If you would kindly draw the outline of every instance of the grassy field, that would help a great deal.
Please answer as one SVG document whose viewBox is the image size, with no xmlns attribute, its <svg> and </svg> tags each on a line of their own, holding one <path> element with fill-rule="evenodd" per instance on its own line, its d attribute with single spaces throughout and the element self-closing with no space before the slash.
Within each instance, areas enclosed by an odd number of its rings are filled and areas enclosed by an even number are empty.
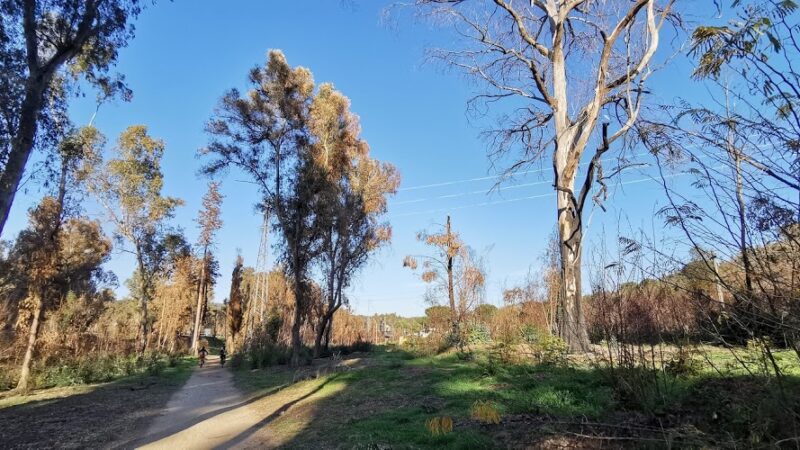
<svg viewBox="0 0 800 450">
<path fill-rule="evenodd" d="M 755 447 L 800 435 L 787 427 L 786 405 L 797 413 L 800 392 L 795 359 L 783 354 L 789 374 L 780 382 L 732 371 L 722 374 L 705 362 L 701 371 L 690 375 L 658 379 L 645 393 L 619 387 L 620 380 L 605 369 L 586 363 L 566 365 L 503 364 L 493 359 L 488 351 L 477 351 L 469 361 L 455 353 L 419 358 L 398 349 L 382 348 L 354 360 L 353 369 L 324 373 L 318 377 L 310 369 L 311 379 L 293 382 L 298 374 L 285 368 L 236 371 L 237 386 L 260 398 L 253 406 L 279 411 L 257 434 L 265 444 L 295 448 L 525 448 L 529 446 L 556 447 L 683 447 Z M 500 424 L 487 424 L 471 416 L 472 409 L 478 400 L 500 413 Z M 433 436 L 427 426 L 429 419 L 442 416 L 453 420 L 453 432 Z M 715 349 L 711 357 L 718 369 L 726 365 L 729 354 Z"/>
<path fill-rule="evenodd" d="M 51 388 L 33 392 L 29 395 L 12 395 L 0 399 L 0 448 L 125 448 L 148 425 L 152 418 L 160 413 L 173 393 L 183 385 L 190 375 L 196 360 L 189 358 L 179 359 L 173 367 L 166 367 L 157 374 L 141 374 L 124 378 L 108 383 Z"/>
</svg>

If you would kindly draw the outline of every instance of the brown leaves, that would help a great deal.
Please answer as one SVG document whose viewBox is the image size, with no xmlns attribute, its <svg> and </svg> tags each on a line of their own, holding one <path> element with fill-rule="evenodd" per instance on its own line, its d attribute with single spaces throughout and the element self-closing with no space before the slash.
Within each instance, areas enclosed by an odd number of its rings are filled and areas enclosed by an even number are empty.
<svg viewBox="0 0 800 450">
<path fill-rule="evenodd" d="M 403 267 L 407 267 L 413 270 L 416 270 L 417 266 L 417 261 L 414 257 L 410 256 L 406 256 L 403 261 Z"/>
<path fill-rule="evenodd" d="M 208 247 L 212 243 L 215 232 L 221 228 L 223 223 L 220 217 L 221 204 L 223 199 L 222 195 L 219 191 L 219 183 L 211 181 L 208 185 L 208 190 L 203 198 L 202 203 L 203 207 L 199 213 L 197 221 L 201 231 L 198 241 L 202 247 Z"/>
</svg>

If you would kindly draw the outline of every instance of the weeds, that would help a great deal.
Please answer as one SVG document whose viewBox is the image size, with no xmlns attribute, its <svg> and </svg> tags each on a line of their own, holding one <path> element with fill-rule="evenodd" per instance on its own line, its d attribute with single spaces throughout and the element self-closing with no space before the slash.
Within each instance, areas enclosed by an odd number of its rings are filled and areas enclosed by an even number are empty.
<svg viewBox="0 0 800 450">
<path fill-rule="evenodd" d="M 102 355 L 95 357 L 87 357 L 75 360 L 65 361 L 50 361 L 43 367 L 36 367 L 32 378 L 35 389 L 70 386 L 112 381 L 117 379 L 134 375 L 143 374 L 154 376 L 159 375 L 167 367 L 175 367 L 180 359 L 178 355 L 165 354 L 153 352 L 141 357 L 134 355 Z"/>
<path fill-rule="evenodd" d="M 501 416 L 496 405 L 492 401 L 479 400 L 474 403 L 471 410 L 471 417 L 475 420 L 487 424 L 499 424 L 501 420 Z"/>
<path fill-rule="evenodd" d="M 441 417 L 434 417 L 430 419 L 426 422 L 426 427 L 432 436 L 438 436 L 448 434 L 453 431 L 453 421 L 451 417 L 443 416 Z"/>
</svg>

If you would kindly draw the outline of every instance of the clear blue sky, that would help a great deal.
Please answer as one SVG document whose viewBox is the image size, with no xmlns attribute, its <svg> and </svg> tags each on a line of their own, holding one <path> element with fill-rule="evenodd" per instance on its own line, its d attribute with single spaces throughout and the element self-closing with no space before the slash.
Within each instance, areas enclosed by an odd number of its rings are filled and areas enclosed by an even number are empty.
<svg viewBox="0 0 800 450">
<path fill-rule="evenodd" d="M 196 175 L 201 162 L 194 155 L 207 142 L 202 128 L 224 90 L 245 85 L 248 69 L 263 62 L 268 49 L 283 49 L 290 63 L 310 68 L 317 82 L 331 82 L 352 100 L 352 108 L 362 119 L 363 135 L 370 144 L 375 157 L 396 164 L 402 175 L 401 191 L 391 203 L 388 218 L 394 227 L 393 244 L 376 255 L 351 288 L 352 305 L 358 313 L 395 312 L 405 315 L 423 314 L 425 286 L 401 264 L 403 256 L 425 251 L 415 240 L 415 232 L 443 222 L 449 211 L 455 228 L 469 245 L 484 254 L 489 271 L 488 301 L 499 305 L 501 287 L 519 280 L 542 253 L 556 217 L 548 166 L 540 173 L 527 174 L 500 192 L 486 195 L 493 182 L 484 143 L 479 137 L 480 127 L 468 121 L 464 106 L 474 87 L 459 75 L 424 63 L 424 49 L 442 40 L 443 34 L 402 15 L 396 27 L 386 26 L 380 18 L 387 3 L 374 1 L 349 2 L 325 1 L 229 1 L 223 2 L 178 0 L 149 7 L 136 22 L 136 38 L 121 53 L 118 67 L 135 93 L 132 103 L 103 104 L 94 123 L 112 142 L 123 128 L 133 124 L 147 124 L 152 135 L 165 140 L 165 193 L 186 200 L 175 219 L 193 241 L 198 234 L 194 222 L 207 181 Z M 260 219 L 253 211 L 258 194 L 251 185 L 236 182 L 234 173 L 223 181 L 223 227 L 218 236 L 217 255 L 223 270 L 215 291 L 216 302 L 228 296 L 230 273 L 238 248 L 249 266 L 256 264 Z M 641 182 L 617 186 L 606 213 L 594 212 L 588 238 L 595 241 L 602 228 L 614 235 L 622 210 L 634 226 L 652 227 L 653 211 L 660 206 L 661 192 L 654 182 Z M 654 78 L 652 87 L 664 97 L 685 96 L 698 89 L 688 81 L 686 62 L 680 62 Z M 13 238 L 26 222 L 25 211 L 42 196 L 34 190 L 19 195 L 3 239 Z M 124 281 L 134 269 L 131 257 L 117 251 L 108 266 L 120 278 L 119 294 L 125 295 Z M 72 118 L 78 125 L 87 123 L 94 111 L 92 95 L 72 102 Z M 623 183 L 639 180 L 644 176 L 633 173 L 623 176 Z M 99 210 L 87 203 L 87 213 L 95 217 Z"/>
</svg>

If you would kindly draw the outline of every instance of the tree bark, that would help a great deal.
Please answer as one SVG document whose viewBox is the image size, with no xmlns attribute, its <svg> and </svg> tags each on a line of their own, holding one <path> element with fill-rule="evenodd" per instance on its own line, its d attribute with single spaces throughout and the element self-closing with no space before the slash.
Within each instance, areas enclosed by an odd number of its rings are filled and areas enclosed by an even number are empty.
<svg viewBox="0 0 800 450">
<path fill-rule="evenodd" d="M 333 324 L 333 315 L 328 322 L 328 323 L 327 327 L 325 331 L 324 338 L 323 349 L 327 351 L 329 349 Z"/>
<path fill-rule="evenodd" d="M 30 77 L 27 84 L 19 118 L 19 128 L 17 134 L 13 140 L 6 164 L 0 177 L 0 236 L 3 230 L 24 172 L 25 167 L 33 150 L 37 128 L 37 117 L 41 109 L 45 88 L 50 79 L 39 73 Z"/>
<path fill-rule="evenodd" d="M 451 220 L 448 214 L 446 223 L 447 245 L 447 270 L 448 296 L 451 312 L 452 329 L 453 333 L 457 333 L 458 329 L 458 315 L 456 307 L 454 291 L 453 270 L 452 240 L 451 237 Z"/>
<path fill-rule="evenodd" d="M 41 295 L 36 295 L 35 306 L 30 328 L 28 341 L 21 369 L 20 376 L 16 389 L 18 392 L 26 392 L 28 389 L 28 383 L 30 376 L 30 368 L 38 336 L 40 326 L 43 304 Z"/>
<path fill-rule="evenodd" d="M 197 355 L 199 349 L 198 344 L 202 326 L 202 322 L 204 311 L 204 288 L 206 281 L 206 269 L 207 249 L 204 249 L 200 275 L 195 317 L 192 337 L 191 348 L 194 354 Z"/>
<path fill-rule="evenodd" d="M 323 314 L 318 323 L 315 330 L 315 339 L 313 357 L 318 359 L 321 355 L 322 351 L 322 343 L 326 328 L 327 328 L 328 314 Z"/>
<path fill-rule="evenodd" d="M 580 217 L 572 215 L 570 195 L 564 192 L 558 192 L 558 208 L 561 212 L 558 217 L 558 224 L 560 243 L 561 271 L 561 301 L 559 307 L 557 324 L 559 335 L 573 352 L 586 352 L 589 348 L 589 341 L 582 308 L 581 279 L 582 226 Z"/>
<path fill-rule="evenodd" d="M 141 356 L 145 353 L 148 341 L 148 328 L 147 317 L 148 315 L 147 306 L 149 298 L 149 289 L 150 289 L 141 255 L 141 250 L 137 247 L 137 258 L 142 287 L 141 285 L 140 305 L 141 309 L 140 328 L 141 341 L 138 354 Z"/>
<path fill-rule="evenodd" d="M 304 290 L 302 284 L 303 282 L 299 274 L 295 274 L 295 307 L 292 327 L 291 332 L 292 344 L 292 354 L 290 364 L 292 367 L 296 367 L 300 365 L 300 355 L 302 350 L 302 346 L 300 330 L 302 323 L 302 306 L 304 303 L 300 300 L 304 294 Z"/>
</svg>

